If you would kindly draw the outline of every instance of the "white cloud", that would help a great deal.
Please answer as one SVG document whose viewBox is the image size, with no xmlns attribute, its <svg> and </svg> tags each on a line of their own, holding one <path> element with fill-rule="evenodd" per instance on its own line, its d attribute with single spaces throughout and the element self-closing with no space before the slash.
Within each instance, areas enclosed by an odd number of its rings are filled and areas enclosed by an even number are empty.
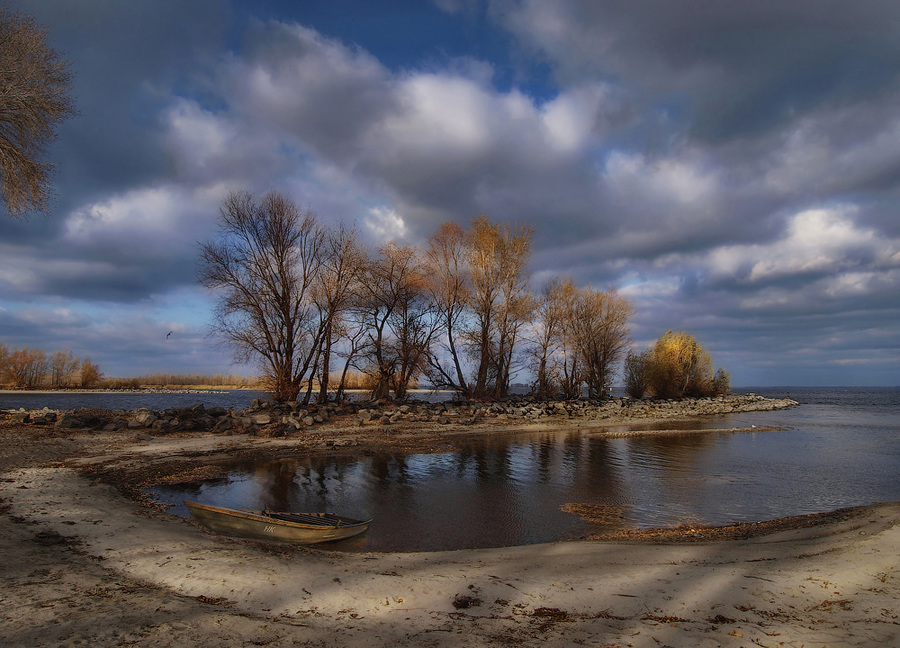
<svg viewBox="0 0 900 648">
<path fill-rule="evenodd" d="M 359 140 L 366 132 L 370 124 L 390 108 L 394 91 L 392 82 L 385 68 L 373 57 L 363 50 L 347 47 L 301 25 L 272 22 L 256 27 L 250 36 L 246 54 L 229 60 L 218 80 L 224 100 L 228 103 L 234 119 L 253 126 L 253 130 L 293 140 L 317 151 L 320 155 L 334 157 L 353 156 Z"/>
<path fill-rule="evenodd" d="M 163 185 L 135 189 L 77 208 L 67 216 L 64 239 L 67 243 L 93 249 L 107 249 L 112 256 L 124 252 L 138 257 L 157 256 L 171 256 L 175 249 L 186 250 L 193 247 L 197 238 L 210 230 L 216 216 L 224 187 L 217 184 L 212 192 L 209 187 L 199 187 L 195 190 L 175 185 Z"/>
<path fill-rule="evenodd" d="M 812 274 L 844 272 L 869 263 L 878 256 L 890 256 L 890 250 L 898 249 L 898 242 L 886 240 L 874 230 L 857 226 L 854 221 L 859 209 L 848 204 L 834 207 L 804 210 L 791 216 L 783 238 L 766 244 L 724 246 L 712 251 L 709 256 L 709 268 L 717 277 L 738 276 L 749 283 L 775 280 L 791 276 Z"/>
<path fill-rule="evenodd" d="M 677 277 L 667 276 L 660 276 L 631 282 L 624 286 L 619 291 L 620 294 L 630 299 L 640 302 L 658 301 L 671 299 L 675 297 L 679 289 L 679 282 Z"/>
<path fill-rule="evenodd" d="M 572 151 L 596 144 L 604 133 L 601 129 L 603 112 L 608 98 L 607 87 L 597 84 L 578 87 L 560 94 L 542 107 L 543 122 L 548 134 L 548 141 L 551 146 L 560 151 Z"/>
<path fill-rule="evenodd" d="M 489 120 L 491 99 L 485 91 L 467 79 L 429 74 L 412 76 L 401 84 L 398 93 L 402 109 L 384 121 L 380 126 L 385 138 L 403 146 L 427 151 L 456 150 L 476 154 L 484 150 L 492 138 Z"/>
<path fill-rule="evenodd" d="M 227 160 L 233 160 L 237 153 L 244 155 L 243 142 L 238 140 L 234 124 L 223 115 L 217 115 L 200 107 L 195 101 L 176 99 L 165 113 L 166 139 L 171 159 L 175 162 L 181 181 L 208 181 L 213 178 L 221 178 L 228 165 L 222 163 Z"/>
<path fill-rule="evenodd" d="M 648 203 L 656 206 L 662 204 L 691 209 L 690 216 L 695 218 L 710 214 L 718 196 L 719 180 L 714 171 L 705 166 L 696 154 L 689 152 L 679 157 L 650 159 L 645 155 L 614 150 L 608 157 L 604 166 L 601 180 L 605 188 L 616 196 L 621 203 Z"/>
<path fill-rule="evenodd" d="M 150 187 L 131 191 L 86 205 L 73 211 L 68 217 L 65 238 L 71 241 L 93 241 L 98 236 L 114 236 L 126 229 L 133 233 L 141 232 L 168 235 L 175 222 L 175 215 L 179 207 L 183 202 L 181 192 L 172 188 Z"/>
<path fill-rule="evenodd" d="M 365 226 L 376 239 L 382 242 L 403 239 L 407 233 L 408 228 L 404 220 L 400 214 L 391 208 L 385 207 L 376 207 L 369 209 L 368 214 L 364 221 Z"/>
</svg>

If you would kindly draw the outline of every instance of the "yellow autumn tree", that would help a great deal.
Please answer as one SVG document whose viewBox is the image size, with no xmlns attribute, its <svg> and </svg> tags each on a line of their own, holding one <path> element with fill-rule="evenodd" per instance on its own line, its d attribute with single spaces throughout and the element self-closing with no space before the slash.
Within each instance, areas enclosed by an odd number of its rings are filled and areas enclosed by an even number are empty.
<svg viewBox="0 0 900 648">
<path fill-rule="evenodd" d="M 652 396 L 659 398 L 678 398 L 686 396 L 705 396 L 726 393 L 729 387 L 729 377 L 723 368 L 714 373 L 710 354 L 701 346 L 693 336 L 683 331 L 676 332 L 668 331 L 656 343 L 645 358 L 647 389 Z"/>
</svg>

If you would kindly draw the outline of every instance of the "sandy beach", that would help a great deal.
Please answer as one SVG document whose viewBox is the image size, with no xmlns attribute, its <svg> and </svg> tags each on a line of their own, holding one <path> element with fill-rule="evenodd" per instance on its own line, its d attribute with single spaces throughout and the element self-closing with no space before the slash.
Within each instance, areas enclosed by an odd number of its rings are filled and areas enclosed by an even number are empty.
<svg viewBox="0 0 900 648">
<path fill-rule="evenodd" d="M 568 542 L 508 548 L 408 554 L 342 554 L 319 549 L 290 548 L 220 537 L 131 497 L 145 484 L 214 472 L 217 460 L 240 453 L 261 455 L 311 452 L 305 440 L 195 434 L 154 437 L 144 433 L 66 431 L 8 424 L 0 428 L 0 608 L 0 645 L 7 646 L 319 646 L 709 646 L 895 646 L 900 639 L 900 504 L 884 504 L 772 527 L 776 531 L 730 540 L 678 537 Z M 335 429 L 330 434 L 355 451 L 372 444 L 427 445 L 455 434 L 449 429 L 406 436 L 395 430 L 380 438 L 369 430 Z M 509 432 L 465 429 L 456 434 Z M 321 448 L 325 430 L 314 441 Z"/>
</svg>

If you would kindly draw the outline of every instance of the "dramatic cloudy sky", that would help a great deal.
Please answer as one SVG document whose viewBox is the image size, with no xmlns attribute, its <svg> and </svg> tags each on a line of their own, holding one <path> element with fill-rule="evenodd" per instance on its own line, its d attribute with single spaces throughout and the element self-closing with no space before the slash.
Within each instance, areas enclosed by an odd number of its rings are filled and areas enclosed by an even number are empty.
<svg viewBox="0 0 900 648">
<path fill-rule="evenodd" d="M 900 4 L 894 0 L 683 0 L 390 0 L 245 1 L 209 0 L 6 0 L 50 28 L 50 43 L 71 58 L 79 116 L 63 124 L 50 156 L 58 164 L 52 213 L 16 221 L 0 213 L 0 343 L 89 355 L 109 377 L 157 372 L 246 372 L 207 336 L 212 300 L 196 283 L 197 242 L 214 234 L 220 201 L 230 190 L 283 191 L 327 221 L 355 224 L 373 245 L 389 239 L 419 244 L 445 220 L 467 224 L 480 213 L 500 222 L 535 224 L 532 279 L 537 290 L 553 274 L 573 275 L 578 284 L 617 288 L 636 304 L 632 338 L 642 348 L 670 328 L 690 331 L 731 372 L 733 385 L 900 385 Z"/>
</svg>

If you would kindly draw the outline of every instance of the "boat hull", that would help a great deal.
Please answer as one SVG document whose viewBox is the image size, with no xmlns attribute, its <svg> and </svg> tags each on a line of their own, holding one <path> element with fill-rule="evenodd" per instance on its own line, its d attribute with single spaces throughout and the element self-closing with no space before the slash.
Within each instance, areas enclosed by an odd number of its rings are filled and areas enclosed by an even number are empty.
<svg viewBox="0 0 900 648">
<path fill-rule="evenodd" d="M 188 510 L 199 523 L 210 530 L 224 535 L 297 544 L 314 544 L 345 539 L 362 533 L 367 530 L 370 520 L 361 521 L 328 514 L 288 514 L 242 511 L 212 506 L 189 501 L 185 501 Z M 280 516 L 308 522 L 279 519 L 274 516 Z"/>
</svg>

